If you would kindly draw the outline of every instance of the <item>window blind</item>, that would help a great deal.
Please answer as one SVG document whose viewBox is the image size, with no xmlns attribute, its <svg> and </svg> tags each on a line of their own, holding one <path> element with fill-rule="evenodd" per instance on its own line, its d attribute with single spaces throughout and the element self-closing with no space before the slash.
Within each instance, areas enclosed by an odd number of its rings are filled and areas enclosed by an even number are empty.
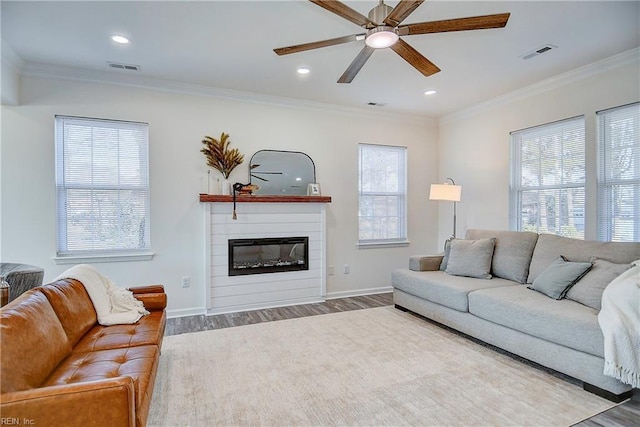
<svg viewBox="0 0 640 427">
<path fill-rule="evenodd" d="M 584 238 L 585 190 L 585 130 L 584 117 L 577 117 L 514 132 L 511 135 L 512 165 L 510 199 L 510 214 L 514 229 L 548 233 L 577 238 Z"/>
<path fill-rule="evenodd" d="M 57 213 L 57 256 L 135 253 L 148 251 L 150 247 L 150 238 L 148 142 L 148 124 L 142 123 L 63 116 L 55 116 Z"/>
<path fill-rule="evenodd" d="M 598 124 L 598 238 L 604 241 L 640 241 L 640 103 L 632 104 L 597 112 Z"/>
<path fill-rule="evenodd" d="M 365 144 L 359 144 L 359 244 L 395 243 L 406 242 L 406 147 Z"/>
</svg>

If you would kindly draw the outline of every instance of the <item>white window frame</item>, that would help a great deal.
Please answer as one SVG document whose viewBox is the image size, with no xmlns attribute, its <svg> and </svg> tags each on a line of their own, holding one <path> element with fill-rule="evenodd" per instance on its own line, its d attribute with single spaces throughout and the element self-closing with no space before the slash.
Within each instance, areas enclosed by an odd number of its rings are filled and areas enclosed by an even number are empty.
<svg viewBox="0 0 640 427">
<path fill-rule="evenodd" d="M 407 148 L 402 146 L 396 146 L 361 143 L 359 147 L 358 190 L 358 247 L 363 248 L 399 246 L 406 246 L 409 242 L 407 238 Z M 372 150 L 392 155 L 397 161 L 397 168 L 389 171 L 378 171 L 379 174 L 384 174 L 396 180 L 395 189 L 385 188 L 372 188 L 366 184 L 365 174 L 367 173 L 367 167 L 374 167 L 366 163 L 365 154 Z M 384 197 L 397 199 L 391 214 L 379 215 L 374 213 L 370 215 L 364 212 L 365 207 L 363 203 L 365 199 L 380 198 Z M 364 236 L 363 227 L 372 221 L 376 223 L 379 231 L 377 236 Z M 385 228 L 383 224 L 388 221 L 395 222 L 395 227 Z M 395 235 L 390 236 L 383 231 L 396 230 Z"/>
<path fill-rule="evenodd" d="M 584 239 L 585 235 L 586 185 L 586 165 L 585 120 L 584 115 L 517 131 L 511 133 L 511 172 L 510 195 L 510 215 L 511 229 L 521 231 L 525 230 L 550 233 L 570 237 Z M 542 166 L 545 141 L 551 140 L 556 141 L 560 138 L 560 152 L 567 153 L 566 160 L 582 159 L 582 177 L 575 177 L 562 174 L 559 182 L 545 182 L 545 177 Z M 524 183 L 523 172 L 524 159 L 522 157 L 524 143 L 532 145 L 537 144 L 540 151 L 538 183 L 533 184 Z M 524 195 L 538 192 L 538 200 L 545 196 L 554 204 L 546 206 L 543 213 L 543 203 L 539 202 L 532 208 L 527 208 Z M 575 205 L 566 202 L 573 196 L 582 194 L 582 212 L 576 212 Z M 524 227 L 523 224 L 526 219 L 525 209 L 532 211 L 531 216 L 536 221 Z M 573 141 L 566 138 L 576 134 L 580 140 L 578 147 L 571 145 Z M 547 218 L 547 225 L 552 222 L 556 227 L 552 229 L 541 225 L 541 218 Z M 565 157 L 561 156 L 558 160 L 561 169 L 566 172 L 565 165 Z M 578 152 L 568 152 L 568 147 L 577 148 Z"/>
<path fill-rule="evenodd" d="M 57 247 L 55 261 L 59 264 L 86 262 L 102 262 L 148 260 L 153 257 L 150 242 L 150 207 L 148 123 L 55 115 L 56 184 L 57 200 Z M 118 129 L 118 138 L 108 141 L 114 144 L 119 153 L 126 147 L 140 154 L 136 156 L 118 157 L 114 164 L 109 164 L 110 168 L 116 170 L 117 179 L 113 180 L 104 179 L 99 182 L 98 177 L 114 176 L 112 171 L 107 172 L 96 169 L 99 153 L 95 152 L 97 129 Z M 106 213 L 95 208 L 96 194 L 116 191 L 118 196 L 115 200 L 116 209 L 111 209 L 108 226 Z M 84 150 L 90 150 L 90 155 L 76 157 L 89 164 L 90 172 L 84 176 L 80 171 L 79 162 L 71 167 L 74 151 L 79 149 L 81 143 Z M 76 220 L 76 227 L 90 230 L 85 237 L 86 241 L 80 242 L 69 228 L 75 211 L 76 216 L 84 215 L 84 219 Z M 78 202 L 78 208 L 71 208 L 71 195 L 79 191 L 88 191 L 91 195 L 83 206 Z M 138 226 L 124 225 L 131 216 L 122 215 L 122 207 L 136 208 L 138 222 Z M 84 129 L 89 135 L 90 141 L 87 145 L 87 137 L 81 139 L 73 136 L 70 130 Z M 136 204 L 124 205 L 120 196 L 135 194 Z M 125 176 L 123 171 L 136 169 L 135 177 Z M 104 234 L 105 227 L 112 235 L 108 238 L 100 238 L 101 230 Z M 113 233 L 124 233 L 124 238 L 113 237 Z M 127 134 L 127 138 L 121 138 L 120 131 Z M 98 219 L 86 221 L 86 216 Z M 75 201 L 84 201 L 80 196 Z M 108 200 L 113 206 L 114 199 Z"/>
<path fill-rule="evenodd" d="M 628 241 L 640 241 L 640 102 L 621 106 L 596 112 L 598 120 L 597 124 L 598 134 L 597 142 L 598 148 L 598 191 L 597 230 L 599 240 L 623 242 Z"/>
</svg>

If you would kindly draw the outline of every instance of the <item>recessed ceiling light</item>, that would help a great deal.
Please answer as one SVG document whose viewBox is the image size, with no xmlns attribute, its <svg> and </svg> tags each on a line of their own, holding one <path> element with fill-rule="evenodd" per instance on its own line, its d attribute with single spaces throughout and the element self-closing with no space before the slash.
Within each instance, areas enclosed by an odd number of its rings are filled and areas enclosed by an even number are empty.
<svg viewBox="0 0 640 427">
<path fill-rule="evenodd" d="M 428 90 L 423 93 L 426 95 L 433 95 L 437 93 L 437 91 L 435 90 Z"/>
<path fill-rule="evenodd" d="M 124 36 L 116 34 L 115 34 L 110 37 L 113 42 L 120 44 L 128 44 L 132 41 L 130 39 Z"/>
<path fill-rule="evenodd" d="M 310 73 L 310 69 L 305 67 L 301 67 L 297 69 L 297 73 L 303 75 L 309 74 Z"/>
</svg>

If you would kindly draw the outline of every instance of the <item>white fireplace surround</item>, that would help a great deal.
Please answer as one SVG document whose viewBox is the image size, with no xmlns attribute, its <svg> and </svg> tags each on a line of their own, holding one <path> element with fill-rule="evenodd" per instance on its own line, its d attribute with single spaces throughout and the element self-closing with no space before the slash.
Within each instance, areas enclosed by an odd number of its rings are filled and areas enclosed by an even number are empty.
<svg viewBox="0 0 640 427">
<path fill-rule="evenodd" d="M 205 220 L 206 288 L 207 314 L 211 315 L 325 301 L 326 295 L 326 203 L 238 203 L 236 207 L 237 219 L 232 219 L 233 203 L 217 202 L 205 204 Z M 309 238 L 309 270 L 246 275 L 228 276 L 228 239 L 294 237 L 305 236 Z"/>
</svg>

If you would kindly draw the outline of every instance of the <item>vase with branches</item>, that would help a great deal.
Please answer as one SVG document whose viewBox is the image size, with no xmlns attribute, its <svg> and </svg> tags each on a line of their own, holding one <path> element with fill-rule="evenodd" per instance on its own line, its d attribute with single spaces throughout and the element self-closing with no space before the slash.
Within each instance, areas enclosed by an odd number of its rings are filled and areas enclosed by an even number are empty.
<svg viewBox="0 0 640 427">
<path fill-rule="evenodd" d="M 205 136 L 201 143 L 205 145 L 201 150 L 207 159 L 207 164 L 222 173 L 223 177 L 228 180 L 231 172 L 244 161 L 244 157 L 237 148 L 230 149 L 230 144 L 229 135 L 223 132 L 219 140 L 210 136 Z"/>
</svg>

